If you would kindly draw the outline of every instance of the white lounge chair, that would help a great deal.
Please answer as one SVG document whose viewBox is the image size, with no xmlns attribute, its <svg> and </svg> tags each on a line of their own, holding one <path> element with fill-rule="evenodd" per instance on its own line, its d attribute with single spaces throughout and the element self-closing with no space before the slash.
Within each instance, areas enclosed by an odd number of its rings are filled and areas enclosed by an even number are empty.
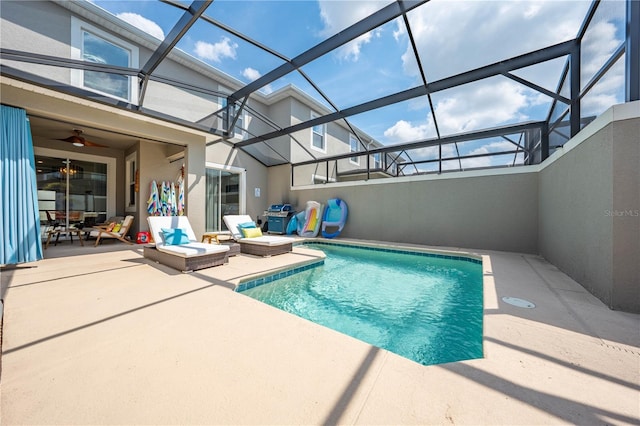
<svg viewBox="0 0 640 426">
<path fill-rule="evenodd" d="M 240 245 L 241 253 L 250 254 L 260 256 L 268 256 L 281 254 L 291 252 L 294 240 L 294 238 L 277 236 L 266 235 L 255 237 L 245 238 L 242 233 L 239 225 L 246 223 L 253 222 L 250 216 L 246 215 L 224 215 L 223 219 L 228 229 L 231 233 L 233 237 Z"/>
<path fill-rule="evenodd" d="M 156 246 L 144 246 L 144 257 L 177 269 L 183 272 L 189 272 L 209 267 L 221 265 L 228 261 L 227 254 L 230 248 L 226 245 L 215 245 L 198 242 L 186 216 L 150 216 L 147 221 Z"/>
</svg>

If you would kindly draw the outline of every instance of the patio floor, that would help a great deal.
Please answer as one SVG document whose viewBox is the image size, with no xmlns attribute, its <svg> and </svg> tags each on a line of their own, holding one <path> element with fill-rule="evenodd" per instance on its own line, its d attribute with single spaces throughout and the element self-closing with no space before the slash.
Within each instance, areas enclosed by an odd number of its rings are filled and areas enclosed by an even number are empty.
<svg viewBox="0 0 640 426">
<path fill-rule="evenodd" d="M 98 248 L 66 243 L 45 250 L 46 260 L 1 271 L 4 316 L 1 391 L 1 424 L 578 424 L 636 424 L 640 423 L 640 316 L 610 310 L 571 279 L 538 256 L 473 250 L 484 258 L 484 358 L 427 367 L 278 310 L 232 291 L 233 283 L 250 274 L 312 259 L 318 252 L 297 246 L 293 253 L 266 258 L 240 255 L 226 265 L 184 274 L 142 258 L 142 247 L 108 243 Z M 502 302 L 504 296 L 523 298 L 536 303 L 533 309 L 519 308 Z"/>
</svg>

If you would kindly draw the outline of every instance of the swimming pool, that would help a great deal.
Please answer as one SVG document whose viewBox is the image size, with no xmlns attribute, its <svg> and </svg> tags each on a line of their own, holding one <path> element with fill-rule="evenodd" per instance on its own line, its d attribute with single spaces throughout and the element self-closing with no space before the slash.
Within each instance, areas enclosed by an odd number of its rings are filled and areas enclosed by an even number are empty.
<svg viewBox="0 0 640 426">
<path fill-rule="evenodd" d="M 285 311 L 380 347 L 425 365 L 429 365 L 482 357 L 482 326 L 483 322 L 482 273 L 481 261 L 473 258 L 439 255 L 429 253 L 343 245 L 331 243 L 309 243 L 304 246 L 322 250 L 326 255 L 324 263 L 319 266 L 310 265 L 271 277 L 241 284 L 238 290 L 243 294 Z"/>
</svg>

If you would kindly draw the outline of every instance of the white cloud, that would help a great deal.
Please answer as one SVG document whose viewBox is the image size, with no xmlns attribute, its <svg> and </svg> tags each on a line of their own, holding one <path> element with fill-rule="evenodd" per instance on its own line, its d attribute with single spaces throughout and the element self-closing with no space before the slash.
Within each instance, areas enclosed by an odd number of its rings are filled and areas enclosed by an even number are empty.
<svg viewBox="0 0 640 426">
<path fill-rule="evenodd" d="M 589 2 L 563 1 L 540 1 L 526 0 L 521 2 L 501 1 L 483 2 L 461 1 L 431 2 L 409 14 L 411 28 L 429 82 L 574 38 L 584 18 Z M 549 102 L 549 97 L 503 77 L 495 77 L 432 94 L 439 131 L 444 135 L 470 131 L 529 119 L 529 108 Z M 616 38 L 616 26 L 603 20 L 591 27 L 583 45 L 583 58 L 587 59 L 581 70 L 589 79 L 621 43 Z M 433 119 L 430 117 L 421 122 L 398 121 L 384 133 L 389 143 L 417 140 L 435 136 Z M 515 72 L 526 79 L 555 90 L 565 58 L 560 59 Z M 608 78 L 594 88 L 593 94 L 583 100 L 583 111 L 595 110 L 614 101 L 616 88 L 622 78 L 611 70 Z M 398 42 L 406 43 L 406 49 L 402 59 L 405 73 L 420 81 L 413 51 L 402 23 L 398 23 L 394 36 Z"/>
<path fill-rule="evenodd" d="M 414 125 L 404 120 L 400 120 L 384 132 L 384 136 L 394 143 L 407 142 L 427 139 L 432 133 L 432 126 L 426 123 Z"/>
<path fill-rule="evenodd" d="M 482 83 L 478 83 L 450 91 L 434 104 L 438 125 L 441 135 L 448 135 L 491 127 L 510 122 L 528 119 L 524 111 L 529 104 L 530 99 L 536 100 L 537 96 L 529 98 L 525 94 L 528 90 L 513 82 L 493 79 Z M 398 121 L 383 133 L 388 143 L 393 144 L 423 140 L 436 137 L 435 127 L 433 119 L 430 115 L 425 121 L 412 123 L 404 120 Z M 438 157 L 438 146 L 411 150 L 410 156 L 415 160 L 434 159 Z M 463 168 L 482 167 L 492 165 L 490 156 L 465 160 L 462 163 Z M 504 148 L 508 145 L 514 147 L 507 141 L 484 145 L 468 154 L 481 154 Z M 442 158 L 452 157 L 457 155 L 454 143 L 442 146 Z M 458 161 L 443 163 L 443 170 L 459 169 L 460 165 Z"/>
<path fill-rule="evenodd" d="M 516 149 L 516 146 L 507 141 L 498 141 L 489 143 L 471 151 L 466 155 L 478 155 L 487 154 L 493 152 L 498 152 L 511 151 Z M 506 164 L 496 164 L 497 157 L 479 157 L 475 158 L 462 159 L 462 168 L 466 169 L 484 167 L 488 167 L 498 165 L 508 165 Z M 509 165 L 513 160 L 511 157 Z"/>
<path fill-rule="evenodd" d="M 125 12 L 115 15 L 120 19 L 147 33 L 160 40 L 164 40 L 165 35 L 162 29 L 159 25 L 152 21 L 136 13 Z"/>
<path fill-rule="evenodd" d="M 575 37 L 590 4 L 588 1 L 455 1 L 431 2 L 409 14 L 411 28 L 428 81 L 431 82 L 571 39 Z M 550 102 L 547 96 L 503 77 L 494 77 L 432 94 L 438 127 L 442 135 L 466 132 L 530 119 L 530 108 Z M 593 23 L 582 43 L 582 86 L 586 83 L 611 55 L 623 40 L 615 39 L 620 30 L 614 23 L 605 20 Z M 620 101 L 620 89 L 624 83 L 623 69 L 617 65 L 607 75 L 582 101 L 583 115 L 600 113 L 607 107 Z M 419 121 L 399 120 L 383 133 L 390 144 L 435 138 L 435 126 L 431 116 Z M 566 58 L 558 59 L 516 71 L 517 75 L 555 91 Z M 421 80 L 413 52 L 403 23 L 398 22 L 393 35 L 397 42 L 406 45 L 402 58 L 404 73 L 415 78 L 418 85 Z M 463 168 L 494 166 L 505 158 L 480 157 L 463 161 Z M 510 149 L 507 142 L 485 144 L 467 154 L 481 154 L 491 152 L 498 148 Z M 415 149 L 415 154 L 433 158 L 436 148 Z M 442 166 L 459 168 L 456 161 Z M 621 15 L 619 9 L 615 14 L 610 11 L 612 17 Z"/>
<path fill-rule="evenodd" d="M 520 2 L 506 1 L 461 1 L 431 2 L 422 7 L 416 9 L 409 15 L 411 29 L 423 62 L 428 80 L 432 81 L 567 40 L 575 37 L 589 5 L 588 1 L 538 1 L 529 0 Z M 411 46 L 407 43 L 406 51 L 403 60 L 406 74 L 418 76 Z M 398 34 L 403 32 L 402 24 L 398 24 Z"/>
<path fill-rule="evenodd" d="M 581 114 L 583 117 L 588 116 L 597 116 L 603 112 L 612 105 L 624 102 L 625 77 L 624 60 L 620 59 L 608 72 L 581 100 Z"/>
<path fill-rule="evenodd" d="M 242 72 L 243 77 L 251 81 L 253 81 L 261 77 L 261 76 L 260 72 L 250 67 L 246 67 Z"/>
<path fill-rule="evenodd" d="M 499 79 L 491 79 L 484 82 L 477 83 L 450 90 L 440 96 L 434 96 L 434 108 L 441 136 L 481 129 L 528 118 L 524 111 L 529 106 L 539 101 L 538 96 L 527 96 L 529 90 L 513 82 Z M 421 140 L 436 136 L 433 119 L 430 115 L 424 122 L 413 123 L 403 120 L 398 121 L 383 133 L 391 144 Z"/>
<path fill-rule="evenodd" d="M 442 134 L 458 133 L 490 127 L 516 120 L 522 120 L 527 118 L 523 111 L 529 104 L 529 100 L 525 93 L 529 90 L 513 82 L 496 80 L 491 79 L 486 81 L 460 87 L 445 94 L 442 100 L 436 103 L 435 109 L 439 128 Z"/>
<path fill-rule="evenodd" d="M 219 63 L 224 58 L 236 59 L 236 50 L 238 47 L 237 43 L 232 42 L 228 37 L 222 37 L 219 42 L 213 44 L 202 41 L 196 41 L 194 52 L 196 56 L 202 59 L 210 60 Z"/>
<path fill-rule="evenodd" d="M 320 12 L 324 27 L 320 35 L 327 37 L 334 35 L 380 9 L 388 2 L 375 1 L 343 1 L 319 0 Z M 343 46 L 336 51 L 339 58 L 343 60 L 358 61 L 361 52 L 362 46 L 370 42 L 374 36 L 380 36 L 379 30 L 366 33 Z"/>
<path fill-rule="evenodd" d="M 242 72 L 242 76 L 246 78 L 247 80 L 252 81 L 256 80 L 262 76 L 260 72 L 250 67 L 246 67 Z M 271 85 L 267 85 L 260 89 L 260 90 L 266 94 L 272 93 L 273 89 Z"/>
<path fill-rule="evenodd" d="M 612 23 L 601 21 L 590 27 L 585 37 L 581 46 L 581 56 L 587 59 L 586 63 L 582 64 L 581 69 L 583 84 L 587 82 L 585 79 L 590 79 L 609 58 L 618 46 L 621 44 L 622 40 L 617 40 L 615 36 L 616 32 L 616 28 Z"/>
</svg>

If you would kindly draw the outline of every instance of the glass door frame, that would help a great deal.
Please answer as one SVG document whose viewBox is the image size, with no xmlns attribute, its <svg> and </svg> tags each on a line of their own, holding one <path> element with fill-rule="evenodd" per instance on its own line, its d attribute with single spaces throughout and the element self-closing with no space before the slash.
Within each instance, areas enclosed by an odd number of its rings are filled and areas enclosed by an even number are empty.
<svg viewBox="0 0 640 426">
<path fill-rule="evenodd" d="M 106 207 L 107 217 L 115 216 L 116 206 L 116 172 L 117 162 L 116 158 L 110 157 L 106 157 L 94 155 L 34 146 L 34 155 L 43 157 L 58 158 L 74 161 L 74 160 L 106 164 L 107 168 L 107 186 L 106 199 L 107 203 Z M 68 212 L 69 204 L 69 196 L 67 187 L 66 205 L 65 207 Z M 69 227 L 69 215 L 66 213 L 65 226 Z"/>
<path fill-rule="evenodd" d="M 246 215 L 246 169 L 238 167 L 209 162 L 205 162 L 205 168 L 239 175 L 239 194 L 238 198 L 239 206 L 238 205 L 239 212 L 238 214 Z M 222 191 L 218 191 L 217 198 L 218 207 L 222 204 Z M 219 217 L 218 224 L 223 225 L 222 217 Z M 220 229 L 210 231 L 220 231 Z M 209 208 L 208 204 L 206 208 Z"/>
</svg>

